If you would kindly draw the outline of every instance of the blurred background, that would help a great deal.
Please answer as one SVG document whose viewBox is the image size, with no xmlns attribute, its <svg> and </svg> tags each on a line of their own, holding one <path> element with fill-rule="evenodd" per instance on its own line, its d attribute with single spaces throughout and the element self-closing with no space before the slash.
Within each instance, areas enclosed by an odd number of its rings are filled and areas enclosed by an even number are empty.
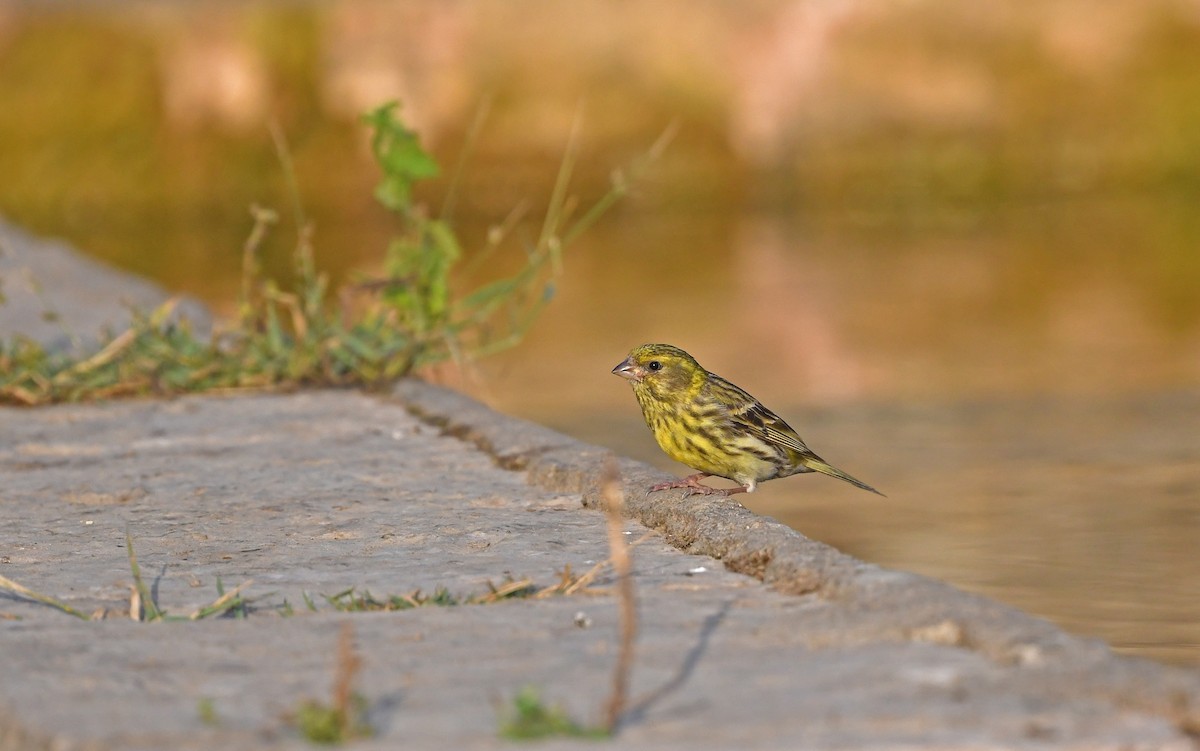
<svg viewBox="0 0 1200 751">
<path fill-rule="evenodd" d="M 518 203 L 532 208 L 515 233 L 533 240 L 576 114 L 583 113 L 575 192 L 585 202 L 604 193 L 613 169 L 642 153 L 673 122 L 679 135 L 630 196 L 571 248 L 554 302 L 523 344 L 462 374 L 433 373 L 496 407 L 680 473 L 654 446 L 627 385 L 608 372 L 635 345 L 654 340 L 678 344 L 779 411 L 824 458 L 888 493 L 884 500 L 821 476 L 771 482 L 739 501 L 867 561 L 935 576 L 1052 619 L 1074 632 L 1104 638 L 1126 653 L 1200 666 L 1200 0 L 1035 0 L 1008 4 L 955 0 L 885 3 L 860 0 L 598 2 L 406 0 L 402 2 L 254 3 L 0 3 L 0 215 L 232 312 L 252 203 L 288 209 L 286 182 L 267 127 L 275 122 L 286 135 L 321 266 L 339 283 L 376 270 L 394 223 L 370 198 L 376 178 L 359 114 L 392 98 L 444 166 L 458 161 L 476 115 L 488 113 L 456 192 L 456 222 L 469 251 Z M 267 247 L 269 267 L 286 279 L 296 228 L 283 228 Z M 450 180 L 441 178 L 422 197 L 437 209 Z"/>
</svg>

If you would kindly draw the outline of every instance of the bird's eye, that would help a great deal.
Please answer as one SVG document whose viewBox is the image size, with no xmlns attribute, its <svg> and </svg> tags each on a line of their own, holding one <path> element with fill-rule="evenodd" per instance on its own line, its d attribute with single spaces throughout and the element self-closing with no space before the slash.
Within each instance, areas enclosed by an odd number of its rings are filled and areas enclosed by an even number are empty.
<svg viewBox="0 0 1200 751">
<path fill-rule="evenodd" d="M 650 362 L 647 367 L 652 371 L 658 371 L 662 369 L 662 365 L 659 361 L 655 360 Z"/>
</svg>

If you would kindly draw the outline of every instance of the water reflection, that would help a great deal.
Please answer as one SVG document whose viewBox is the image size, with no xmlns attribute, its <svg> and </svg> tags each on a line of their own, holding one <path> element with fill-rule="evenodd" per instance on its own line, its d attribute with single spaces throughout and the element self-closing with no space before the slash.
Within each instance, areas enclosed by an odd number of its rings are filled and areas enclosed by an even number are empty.
<svg viewBox="0 0 1200 751">
<path fill-rule="evenodd" d="M 559 359 L 578 364 L 569 381 L 553 368 L 523 370 L 521 381 L 553 410 L 601 397 L 607 386 L 587 374 L 637 344 L 657 339 L 683 345 L 712 370 L 735 377 L 765 401 L 776 403 L 792 398 L 820 404 L 860 399 L 957 401 L 981 396 L 1044 393 L 1102 395 L 1200 384 L 1200 296 L 1172 298 L 1173 280 L 1121 262 L 1130 246 L 1161 255 L 1193 253 L 1186 247 L 1152 248 L 1155 228 L 1143 226 L 1145 202 L 1096 200 L 1055 207 L 1080 225 L 1102 221 L 1122 237 L 1118 242 L 1100 243 L 1088 233 L 1062 232 L 1058 225 L 1032 230 L 1040 208 L 1000 211 L 968 228 L 888 234 L 785 217 L 751 215 L 731 226 L 689 215 L 638 215 L 608 224 L 587 238 L 569 262 L 555 313 L 539 324 L 527 346 L 488 369 L 497 375 L 539 357 L 526 352 L 560 352 Z M 1168 202 L 1154 220 L 1166 224 L 1192 221 L 1172 213 Z M 1200 233 L 1179 239 L 1200 248 Z"/>
<path fill-rule="evenodd" d="M 845 275 L 845 260 L 822 254 L 810 239 L 792 236 L 783 222 L 770 217 L 755 217 L 740 223 L 733 237 L 734 250 L 730 293 L 738 302 L 737 318 L 745 328 L 745 336 L 735 341 L 732 354 L 753 363 L 764 354 L 770 357 L 771 367 L 798 377 L 794 387 L 814 400 L 846 400 L 864 395 L 868 390 L 864 359 L 859 348 L 846 340 L 847 307 L 856 305 L 861 294 L 854 287 L 854 276 Z"/>
</svg>

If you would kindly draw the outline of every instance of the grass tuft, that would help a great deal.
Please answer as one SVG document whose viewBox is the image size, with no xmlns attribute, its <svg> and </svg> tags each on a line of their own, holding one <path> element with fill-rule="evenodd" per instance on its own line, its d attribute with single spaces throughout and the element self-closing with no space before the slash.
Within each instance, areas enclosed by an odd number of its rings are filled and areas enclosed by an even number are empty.
<svg viewBox="0 0 1200 751">
<path fill-rule="evenodd" d="M 129 565 L 134 581 L 131 597 L 130 610 L 130 616 L 132 620 L 153 622 L 163 620 L 165 613 L 159 609 L 150 589 L 143 580 L 130 533 L 126 531 L 126 543 Z"/>
<path fill-rule="evenodd" d="M 591 587 L 598 575 L 610 566 L 616 567 L 619 573 L 627 563 L 618 560 L 614 557 L 597 563 L 582 575 L 575 574 L 568 563 L 558 572 L 559 582 L 540 587 L 530 578 L 514 579 L 508 576 L 499 584 L 487 581 L 488 592 L 468 594 L 455 594 L 443 586 L 436 587 L 431 594 L 417 589 L 405 594 L 396 594 L 377 598 L 367 590 L 359 591 L 355 586 L 331 595 L 320 595 L 325 602 L 339 612 L 397 611 L 429 606 L 483 605 L 514 599 L 541 599 L 579 594 L 606 594 L 607 590 Z M 317 612 L 319 608 L 309 593 L 305 591 L 302 595 L 308 611 Z M 629 543 L 627 547 L 636 547 L 654 534 L 648 533 Z M 285 603 L 285 614 L 292 614 L 291 607 Z"/>
<path fill-rule="evenodd" d="M 130 569 L 134 582 L 131 593 L 129 614 L 131 619 L 144 622 L 153 622 L 169 620 L 198 620 L 211 617 L 218 617 L 227 613 L 243 618 L 247 615 L 247 601 L 240 593 L 252 584 L 253 580 L 248 580 L 227 592 L 218 576 L 216 583 L 218 597 L 210 604 L 197 609 L 186 617 L 170 616 L 159 607 L 151 591 L 142 577 L 131 535 L 126 531 L 126 543 Z"/>
<path fill-rule="evenodd" d="M 134 547 L 131 534 L 126 531 L 126 544 L 129 568 L 133 578 L 129 606 L 129 616 L 132 620 L 143 622 L 198 620 L 231 613 L 239 617 L 247 617 L 248 600 L 240 594 L 254 582 L 249 579 L 226 593 L 219 577 L 217 581 L 217 597 L 211 604 L 198 608 L 186 617 L 168 615 L 166 611 L 160 608 L 150 588 L 144 580 Z M 83 620 L 103 620 L 107 614 L 106 609 L 99 609 L 90 616 L 53 597 L 33 590 L 5 577 L 0 576 L 0 588 L 42 603 Z"/>
<path fill-rule="evenodd" d="M 397 218 L 397 232 L 383 253 L 383 277 L 353 282 L 332 295 L 327 276 L 316 270 L 312 242 L 313 229 L 301 207 L 287 144 L 279 127 L 271 131 L 290 188 L 297 239 L 292 261 L 293 288 L 287 289 L 263 273 L 260 249 L 280 216 L 273 209 L 251 207 L 253 226 L 243 247 L 241 292 L 236 319 L 204 338 L 193 332 L 187 321 L 174 319 L 175 299 L 148 313 L 135 310 L 131 328 L 108 340 L 98 352 L 80 361 L 21 337 L 0 341 L 0 404 L 31 405 L 124 397 L 251 389 L 284 391 L 307 387 L 380 387 L 421 367 L 451 360 L 462 363 L 518 344 L 552 296 L 564 251 L 630 189 L 630 182 L 658 157 L 673 134 L 673 129 L 625 169 L 615 171 L 608 191 L 576 217 L 568 186 L 577 155 L 574 130 L 536 242 L 523 247 L 511 237 L 513 226 L 524 210 L 520 206 L 488 237 L 487 245 L 472 257 L 475 265 L 494 261 L 493 254 L 501 245 L 517 245 L 524 261 L 516 272 L 492 278 L 473 289 L 458 289 L 453 280 L 465 254 L 448 216 L 454 197 L 446 198 L 446 210 L 436 218 L 414 198 L 417 184 L 438 174 L 439 167 L 399 117 L 394 102 L 367 112 L 362 121 L 371 130 L 370 148 L 382 175 L 374 197 Z"/>
<path fill-rule="evenodd" d="M 468 595 L 454 595 L 447 587 L 437 586 L 432 593 L 426 594 L 418 589 L 406 594 L 391 595 L 379 600 L 366 590 L 360 592 L 354 587 L 332 595 L 322 595 L 323 599 L 336 610 L 343 612 L 386 611 L 397 611 L 429 606 L 451 606 L 495 603 L 504 600 L 540 596 L 544 590 L 538 590 L 531 579 L 514 580 L 510 578 L 498 585 L 488 582 L 488 592 Z M 318 609 L 306 592 L 303 597 L 311 610 Z"/>
<path fill-rule="evenodd" d="M 547 705 L 542 699 L 537 690 L 531 687 L 525 687 L 515 695 L 511 709 L 502 721 L 500 736 L 513 740 L 525 740 L 540 739 L 549 737 L 606 738 L 610 736 L 609 730 L 605 728 L 584 726 L 574 721 L 562 707 Z"/>
<path fill-rule="evenodd" d="M 219 727 L 220 721 L 216 711 L 215 704 L 212 698 L 208 697 L 203 697 L 198 700 L 197 710 L 200 721 L 205 725 L 209 727 Z"/>
</svg>

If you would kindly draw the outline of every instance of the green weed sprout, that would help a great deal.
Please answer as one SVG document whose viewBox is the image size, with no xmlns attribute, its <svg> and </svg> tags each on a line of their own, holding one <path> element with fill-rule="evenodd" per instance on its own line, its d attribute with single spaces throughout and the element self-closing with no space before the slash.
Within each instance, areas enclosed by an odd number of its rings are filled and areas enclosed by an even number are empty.
<svg viewBox="0 0 1200 751">
<path fill-rule="evenodd" d="M 502 737 L 512 740 L 527 740 L 553 737 L 606 738 L 611 736 L 607 728 L 583 726 L 577 723 L 560 707 L 545 704 L 536 689 L 525 687 L 516 694 L 507 716 L 503 718 L 500 733 Z"/>
</svg>

